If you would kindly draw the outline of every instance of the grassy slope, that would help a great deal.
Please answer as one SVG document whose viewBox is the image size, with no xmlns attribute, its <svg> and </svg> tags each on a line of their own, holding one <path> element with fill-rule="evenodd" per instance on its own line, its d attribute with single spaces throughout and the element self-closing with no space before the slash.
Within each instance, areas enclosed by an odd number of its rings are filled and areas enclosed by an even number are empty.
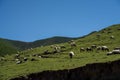
<svg viewBox="0 0 120 80">
<path fill-rule="evenodd" d="M 39 40 L 32 42 L 27 42 L 12 40 L 0 38 L 0 49 L 5 46 L 2 45 L 5 45 L 9 47 L 8 49 L 7 47 L 8 51 L 10 47 L 11 48 L 15 48 L 15 49 L 20 51 L 21 50 L 25 50 L 31 48 L 35 48 L 36 47 L 49 45 L 59 43 L 63 43 L 69 41 L 73 39 L 77 39 L 78 38 L 73 38 L 65 37 L 55 36 L 57 37 L 53 37 L 45 39 Z M 1 49 L 0 51 L 0 56 L 1 54 Z M 3 42 L 4 42 L 4 43 L 3 44 Z M 9 52 L 8 53 L 9 55 Z"/>
<path fill-rule="evenodd" d="M 0 56 L 3 56 L 7 54 L 14 54 L 18 51 L 17 50 L 13 45 L 6 41 L 2 39 L 0 39 Z"/>
<path fill-rule="evenodd" d="M 48 55 L 48 56 L 52 58 L 44 58 L 33 57 L 36 58 L 38 60 L 36 61 L 30 61 L 31 56 L 30 58 L 29 56 L 29 60 L 27 62 L 20 64 L 15 64 L 15 60 L 14 62 L 13 57 L 15 55 L 8 55 L 4 58 L 6 58 L 6 61 L 1 61 L 0 64 L 0 80 L 10 79 L 11 78 L 19 76 L 24 76 L 28 74 L 42 71 L 47 70 L 52 70 L 69 69 L 74 68 L 86 65 L 87 64 L 93 63 L 104 62 L 112 61 L 120 59 L 120 55 L 119 54 L 108 56 L 107 57 L 106 52 L 99 52 L 99 53 L 95 51 L 91 52 L 81 52 L 79 51 L 80 47 L 84 47 L 91 46 L 93 44 L 95 44 L 99 46 L 106 45 L 110 48 L 111 51 L 114 47 L 120 47 L 120 40 L 119 33 L 120 35 L 120 30 L 117 29 L 120 28 L 120 25 L 113 25 L 104 30 L 102 30 L 98 32 L 96 32 L 84 38 L 76 40 L 75 41 L 77 45 L 77 47 L 72 49 L 70 47 L 68 44 L 69 43 L 59 44 L 60 45 L 65 45 L 66 47 L 65 51 L 60 53 Z M 44 46 L 46 47 L 41 47 L 33 49 L 32 51 L 27 50 L 22 52 L 22 56 L 33 54 L 39 54 L 43 53 L 43 51 L 47 49 L 51 51 L 53 50 L 49 47 L 51 46 Z M 73 59 L 69 59 L 68 54 L 69 50 L 70 52 L 71 50 L 75 52 L 75 55 Z M 115 39 L 113 40 L 110 39 L 111 34 L 112 35 L 115 36 Z M 97 38 L 96 34 L 100 34 L 102 35 L 98 38 Z M 107 32 L 113 32 L 111 33 L 107 34 L 109 33 Z M 110 28 L 111 30 L 108 29 Z M 105 31 L 104 33 L 102 32 Z"/>
</svg>

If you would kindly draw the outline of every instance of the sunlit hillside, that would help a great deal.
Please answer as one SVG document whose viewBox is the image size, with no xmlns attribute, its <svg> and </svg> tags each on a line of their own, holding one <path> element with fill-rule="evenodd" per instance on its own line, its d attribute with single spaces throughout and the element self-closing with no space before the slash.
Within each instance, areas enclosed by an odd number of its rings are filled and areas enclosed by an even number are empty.
<svg viewBox="0 0 120 80">
<path fill-rule="evenodd" d="M 29 74 L 34 73 L 41 72 L 47 70 L 56 70 L 71 69 L 79 67 L 84 66 L 87 64 L 104 62 L 113 61 L 120 59 L 120 54 L 107 55 L 107 52 L 112 51 L 114 48 L 119 47 L 120 47 L 120 36 L 119 38 L 120 32 L 120 24 L 116 24 L 118 25 L 113 25 L 99 31 L 91 33 L 91 34 L 82 38 L 71 41 L 73 42 L 77 45 L 75 46 L 71 46 L 70 43 L 72 42 L 68 42 L 59 44 L 53 44 L 48 46 L 44 46 L 33 48 L 28 49 L 23 51 L 21 51 L 17 54 L 20 54 L 19 58 L 21 62 L 19 63 L 18 64 L 16 60 L 15 54 L 9 55 L 4 56 L 6 57 L 0 57 L 0 80 L 4 80 L 13 78 L 21 76 L 25 76 Z M 89 51 L 86 51 L 86 49 L 87 47 L 91 47 L 92 45 L 101 46 L 107 46 L 109 50 L 109 51 L 98 50 L 95 48 Z M 70 59 L 69 54 L 70 51 L 73 51 L 75 54 L 72 59 Z M 58 46 L 62 48 L 59 51 L 55 51 L 54 46 Z M 80 51 L 80 48 L 84 48 L 85 50 L 85 51 Z M 26 58 L 27 60 L 23 59 Z"/>
</svg>

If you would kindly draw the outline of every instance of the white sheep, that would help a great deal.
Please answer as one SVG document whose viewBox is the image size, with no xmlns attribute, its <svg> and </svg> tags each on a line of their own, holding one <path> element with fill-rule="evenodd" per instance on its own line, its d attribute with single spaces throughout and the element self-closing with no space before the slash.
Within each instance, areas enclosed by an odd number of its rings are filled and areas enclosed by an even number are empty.
<svg viewBox="0 0 120 80">
<path fill-rule="evenodd" d="M 19 60 L 19 61 L 16 62 L 16 64 L 19 64 L 23 62 Z"/>
<path fill-rule="evenodd" d="M 85 51 L 85 48 L 81 47 L 83 48 L 80 48 L 80 52 Z"/>
<path fill-rule="evenodd" d="M 72 51 L 71 52 L 70 50 L 69 55 L 71 59 L 74 55 L 74 52 Z"/>
<path fill-rule="evenodd" d="M 112 53 L 115 54 L 120 54 L 120 50 L 113 50 Z"/>
<path fill-rule="evenodd" d="M 109 48 L 107 46 L 103 46 L 100 48 L 104 51 L 109 51 Z"/>
<path fill-rule="evenodd" d="M 110 39 L 114 39 L 116 38 L 112 35 L 111 37 L 110 35 Z"/>
<path fill-rule="evenodd" d="M 120 54 L 120 50 L 112 50 L 112 51 L 107 53 L 107 55 L 118 54 Z"/>
</svg>

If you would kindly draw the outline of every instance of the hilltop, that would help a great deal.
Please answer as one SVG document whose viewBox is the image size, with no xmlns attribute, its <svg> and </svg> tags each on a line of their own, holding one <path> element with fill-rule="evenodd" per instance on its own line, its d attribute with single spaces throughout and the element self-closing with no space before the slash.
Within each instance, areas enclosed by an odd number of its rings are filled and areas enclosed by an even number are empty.
<svg viewBox="0 0 120 80">
<path fill-rule="evenodd" d="M 90 34 L 81 38 L 75 39 L 74 42 L 76 43 L 76 47 L 71 47 L 69 43 L 68 42 L 57 44 L 51 44 L 53 45 L 58 46 L 62 46 L 66 47 L 64 48 L 59 52 L 52 53 L 55 51 L 53 50 L 55 49 L 51 48 L 51 45 L 36 47 L 38 48 L 29 49 L 22 51 L 18 54 L 20 54 L 20 58 L 22 62 L 21 64 L 16 64 L 15 58 L 15 54 L 10 55 L 6 55 L 2 61 L 0 63 L 0 76 L 1 80 L 9 79 L 22 76 L 25 77 L 31 77 L 30 74 L 39 73 L 42 75 L 41 72 L 47 71 L 49 72 L 52 70 L 65 70 L 70 71 L 68 70 L 74 69 L 80 67 L 86 66 L 87 64 L 98 63 L 102 63 L 109 62 L 113 61 L 120 60 L 120 54 L 110 55 L 108 57 L 107 52 L 109 51 L 98 51 L 95 49 L 92 51 L 88 52 L 86 51 L 80 52 L 80 48 L 85 48 L 93 46 L 91 45 L 102 46 L 107 46 L 111 52 L 115 47 L 120 47 L 120 36 L 119 38 L 120 30 L 120 24 L 116 24 L 116 25 L 109 26 L 99 31 L 90 33 Z M 75 54 L 73 58 L 74 59 L 70 59 L 68 55 L 68 53 L 71 51 L 73 51 Z M 27 61 L 22 60 L 24 59 L 22 58 L 27 57 Z M 49 53 L 46 54 L 46 49 Z M 115 38 L 111 38 L 112 35 Z M 97 69 L 96 67 L 96 71 L 98 71 Z M 88 67 L 89 68 L 85 70 L 87 70 L 90 68 Z M 98 77 L 100 77 L 99 75 Z"/>
</svg>

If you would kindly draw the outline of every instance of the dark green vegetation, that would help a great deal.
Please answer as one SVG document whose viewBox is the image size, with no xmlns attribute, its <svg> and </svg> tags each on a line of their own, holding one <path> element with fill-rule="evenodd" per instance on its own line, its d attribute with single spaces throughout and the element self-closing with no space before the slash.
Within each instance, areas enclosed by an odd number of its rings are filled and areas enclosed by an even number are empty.
<svg viewBox="0 0 120 80">
<path fill-rule="evenodd" d="M 77 39 L 78 38 L 74 38 L 62 37 L 51 37 L 53 38 L 42 39 L 44 40 L 39 40 L 32 42 L 25 42 L 12 40 L 0 38 L 0 55 L 13 54 L 17 51 L 26 50 L 26 49 L 38 47 L 43 46 L 49 45 L 53 44 L 62 43 L 69 41 L 73 39 Z"/>
<path fill-rule="evenodd" d="M 15 58 L 15 54 L 10 55 L 6 55 L 3 60 L 0 61 L 0 80 L 4 80 L 14 78 L 20 76 L 24 76 L 33 73 L 35 73 L 48 70 L 55 70 L 72 69 L 78 67 L 84 66 L 84 65 L 92 63 L 106 62 L 111 61 L 119 60 L 120 58 L 120 54 L 110 55 L 108 56 L 106 55 L 107 51 L 98 51 L 94 50 L 89 52 L 85 51 L 84 52 L 80 52 L 80 48 L 82 47 L 87 48 L 85 47 L 89 47 L 94 44 L 94 45 L 101 46 L 108 46 L 109 49 L 112 50 L 116 47 L 120 47 L 120 36 L 119 38 L 120 30 L 120 25 L 115 25 L 108 27 L 97 32 L 94 32 L 89 35 L 79 39 L 74 40 L 77 46 L 71 48 L 71 47 L 68 42 L 59 44 L 53 44 L 56 45 L 63 46 L 63 45 L 67 48 L 63 48 L 61 52 L 56 53 L 52 53 L 54 49 L 49 46 L 43 46 L 31 49 L 28 49 L 20 52 L 20 58 L 22 61 L 22 63 L 20 64 L 16 64 Z M 71 51 L 75 52 L 73 59 L 70 59 L 68 55 L 68 53 Z M 50 54 L 43 54 L 45 50 L 47 50 L 51 53 Z M 27 57 L 29 59 L 25 62 L 24 60 L 23 62 L 23 57 Z M 35 54 L 40 55 L 44 57 L 45 58 L 40 58 L 40 57 L 33 55 Z M 114 36 L 114 39 L 109 38 L 112 36 Z M 36 60 L 32 61 L 30 61 L 34 58 Z"/>
<path fill-rule="evenodd" d="M 0 56 L 3 56 L 7 54 L 14 54 L 18 51 L 17 50 L 13 45 L 6 41 L 2 39 L 0 39 Z"/>
</svg>

